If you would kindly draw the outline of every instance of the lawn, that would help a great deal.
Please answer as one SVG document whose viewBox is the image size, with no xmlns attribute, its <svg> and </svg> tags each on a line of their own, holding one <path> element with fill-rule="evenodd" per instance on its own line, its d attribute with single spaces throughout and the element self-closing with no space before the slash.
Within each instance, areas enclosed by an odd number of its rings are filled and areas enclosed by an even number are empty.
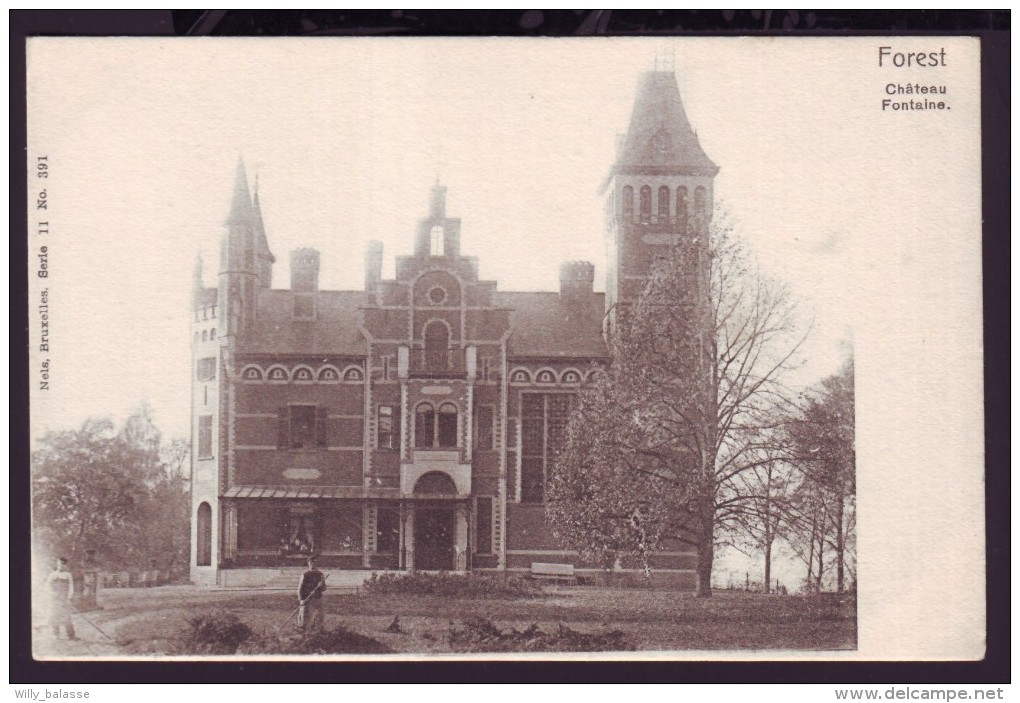
<svg viewBox="0 0 1020 703">
<path fill-rule="evenodd" d="M 675 591 L 634 588 L 547 586 L 536 597 L 499 599 L 359 593 L 329 593 L 325 600 L 326 628 L 341 625 L 382 642 L 395 652 L 425 654 L 465 651 L 450 644 L 449 632 L 471 618 L 486 618 L 502 630 L 524 630 L 534 624 L 551 633 L 562 624 L 579 633 L 594 634 L 620 629 L 630 649 L 646 651 L 780 649 L 823 650 L 853 649 L 856 645 L 856 603 L 850 595 L 781 596 L 721 591 L 706 600 Z M 103 610 L 77 616 L 79 633 L 89 650 L 79 654 L 163 655 L 180 653 L 181 636 L 189 618 L 202 613 L 231 612 L 258 634 L 273 635 L 297 605 L 291 592 L 257 591 L 220 591 L 180 586 L 148 589 L 109 590 L 102 594 Z M 56 654 L 69 654 L 58 644 L 40 639 L 36 651 L 45 658 L 48 646 Z M 286 636 L 294 631 L 294 618 L 281 631 Z M 394 633 L 394 618 L 399 619 Z"/>
</svg>

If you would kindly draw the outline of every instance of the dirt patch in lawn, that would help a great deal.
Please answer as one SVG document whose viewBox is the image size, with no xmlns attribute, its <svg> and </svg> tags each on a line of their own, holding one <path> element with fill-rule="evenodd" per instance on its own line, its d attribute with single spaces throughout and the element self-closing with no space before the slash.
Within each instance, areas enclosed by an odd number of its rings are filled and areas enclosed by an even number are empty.
<svg viewBox="0 0 1020 703">
<path fill-rule="evenodd" d="M 487 599 L 391 594 L 331 594 L 325 599 L 326 629 L 342 628 L 377 642 L 398 653 L 441 654 L 483 650 L 468 648 L 450 632 L 463 631 L 471 619 L 489 621 L 499 632 L 527 632 L 531 627 L 531 636 L 521 639 L 534 649 L 508 647 L 494 651 L 537 651 L 536 638 L 552 642 L 558 635 L 577 643 L 618 630 L 621 650 L 661 651 L 759 649 L 826 650 L 854 649 L 856 645 L 856 602 L 850 595 L 784 596 L 723 592 L 703 600 L 686 593 L 649 589 L 621 589 L 586 587 L 548 587 L 540 598 Z M 111 594 L 104 601 L 105 609 L 89 616 L 112 639 L 105 644 L 131 656 L 182 655 L 181 634 L 190 617 L 218 611 L 232 613 L 260 638 L 293 637 L 295 620 L 283 624 L 297 604 L 289 592 L 232 592 L 180 587 L 171 593 L 150 589 Z"/>
</svg>

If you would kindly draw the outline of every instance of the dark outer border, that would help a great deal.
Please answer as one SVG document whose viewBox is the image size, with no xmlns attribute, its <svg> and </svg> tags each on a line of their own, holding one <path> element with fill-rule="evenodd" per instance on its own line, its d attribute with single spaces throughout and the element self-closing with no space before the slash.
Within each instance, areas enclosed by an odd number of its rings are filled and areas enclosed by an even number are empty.
<svg viewBox="0 0 1020 703">
<path fill-rule="evenodd" d="M 1010 56 L 1010 11 L 611 11 L 360 11 L 314 11 L 308 16 L 296 11 L 11 11 L 10 19 L 10 233 L 10 356 L 11 473 L 10 478 L 10 683 L 38 683 L 501 682 L 794 683 L 1004 683 L 1010 681 L 1010 545 L 1009 380 Z M 728 36 L 743 35 L 805 36 L 968 35 L 981 37 L 985 405 L 987 594 L 988 651 L 984 660 L 976 662 L 606 662 L 557 661 L 305 663 L 249 662 L 42 662 L 31 659 L 30 588 L 29 491 L 27 235 L 27 192 L 25 40 L 30 35 L 125 36 L 277 36 L 322 35 Z"/>
</svg>

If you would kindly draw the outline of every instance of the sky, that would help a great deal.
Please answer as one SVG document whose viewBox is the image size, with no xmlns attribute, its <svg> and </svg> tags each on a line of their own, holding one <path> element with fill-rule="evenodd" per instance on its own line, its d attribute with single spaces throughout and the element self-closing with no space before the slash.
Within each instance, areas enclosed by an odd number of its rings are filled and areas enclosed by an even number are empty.
<svg viewBox="0 0 1020 703">
<path fill-rule="evenodd" d="M 559 263 L 580 258 L 595 263 L 597 283 L 605 276 L 600 185 L 612 165 L 617 134 L 625 132 L 639 75 L 660 55 L 671 54 L 685 109 L 707 155 L 721 167 L 713 191 L 765 273 L 787 284 L 812 332 L 796 382 L 804 387 L 836 371 L 852 344 L 856 368 L 859 551 L 862 582 L 871 590 L 858 602 L 863 623 L 884 622 L 884 630 L 861 629 L 861 651 L 908 652 L 916 658 L 981 651 L 974 626 L 983 614 L 980 197 L 979 42 L 968 37 L 543 39 L 323 38 L 309 39 L 35 38 L 28 45 L 28 160 L 48 159 L 46 220 L 35 209 L 34 178 L 29 225 L 30 373 L 37 382 L 47 361 L 50 389 L 31 392 L 32 436 L 104 414 L 121 421 L 142 399 L 150 403 L 164 436 L 185 436 L 188 424 L 189 304 L 194 257 L 204 255 L 206 283 L 212 285 L 239 154 L 258 182 L 269 243 L 277 258 L 273 286 L 288 287 L 288 252 L 301 246 L 320 249 L 322 288 L 362 288 L 364 244 L 375 238 L 385 243 L 384 275 L 392 275 L 393 255 L 410 254 L 416 221 L 427 214 L 429 190 L 438 178 L 448 188 L 448 215 L 462 218 L 462 252 L 479 257 L 481 277 L 498 280 L 500 290 L 556 290 Z M 894 111 L 881 105 L 899 85 L 946 86 L 947 111 Z M 899 53 L 946 50 L 947 63 L 936 67 L 878 65 L 882 44 Z M 50 350 L 38 351 L 42 290 L 48 293 Z M 48 278 L 35 276 L 41 246 L 47 246 Z"/>
<path fill-rule="evenodd" d="M 729 61 L 720 61 L 712 41 L 379 39 L 253 41 L 243 40 L 33 40 L 29 52 L 30 98 L 42 114 L 29 122 L 33 152 L 50 156 L 49 192 L 52 335 L 50 398 L 61 411 L 34 422 L 32 431 L 76 425 L 92 414 L 121 418 L 145 398 L 168 436 L 187 433 L 187 318 L 194 256 L 203 255 L 206 285 L 215 284 L 219 241 L 230 202 L 235 163 L 242 156 L 253 185 L 256 174 L 270 245 L 277 259 L 273 287 L 289 287 L 289 251 L 306 246 L 321 250 L 323 289 L 353 289 L 363 286 L 363 251 L 371 238 L 385 243 L 384 275 L 392 275 L 393 256 L 410 253 L 417 219 L 426 215 L 429 189 L 437 179 L 448 187 L 448 213 L 463 219 L 462 251 L 479 257 L 480 273 L 506 290 L 556 290 L 559 262 L 580 259 L 596 263 L 596 287 L 604 288 L 605 260 L 600 186 L 613 160 L 617 134 L 626 130 L 638 78 L 659 55 L 673 54 L 684 105 L 708 155 L 721 166 L 715 192 L 767 273 L 788 283 L 814 330 L 801 380 L 808 384 L 836 370 L 853 332 L 845 311 L 850 299 L 843 265 L 849 214 L 839 203 L 839 177 L 826 167 L 833 156 L 810 150 L 811 115 L 792 109 L 763 114 L 754 108 L 803 85 L 803 77 L 783 76 L 783 51 L 761 68 L 762 45 L 728 41 Z"/>
</svg>

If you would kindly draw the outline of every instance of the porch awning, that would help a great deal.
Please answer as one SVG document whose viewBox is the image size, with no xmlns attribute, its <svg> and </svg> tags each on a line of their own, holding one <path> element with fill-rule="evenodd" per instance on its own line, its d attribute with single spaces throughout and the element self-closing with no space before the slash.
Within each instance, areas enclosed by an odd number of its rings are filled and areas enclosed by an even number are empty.
<svg viewBox="0 0 1020 703">
<path fill-rule="evenodd" d="M 406 501 L 439 501 L 452 502 L 468 500 L 471 496 L 468 494 L 450 494 L 428 493 L 423 494 L 419 493 L 408 495 L 399 496 Z"/>
<path fill-rule="evenodd" d="M 386 488 L 355 486 L 301 486 L 249 485 L 249 486 L 231 486 L 223 496 L 229 499 L 326 499 L 395 499 L 401 497 L 398 488 Z"/>
</svg>

